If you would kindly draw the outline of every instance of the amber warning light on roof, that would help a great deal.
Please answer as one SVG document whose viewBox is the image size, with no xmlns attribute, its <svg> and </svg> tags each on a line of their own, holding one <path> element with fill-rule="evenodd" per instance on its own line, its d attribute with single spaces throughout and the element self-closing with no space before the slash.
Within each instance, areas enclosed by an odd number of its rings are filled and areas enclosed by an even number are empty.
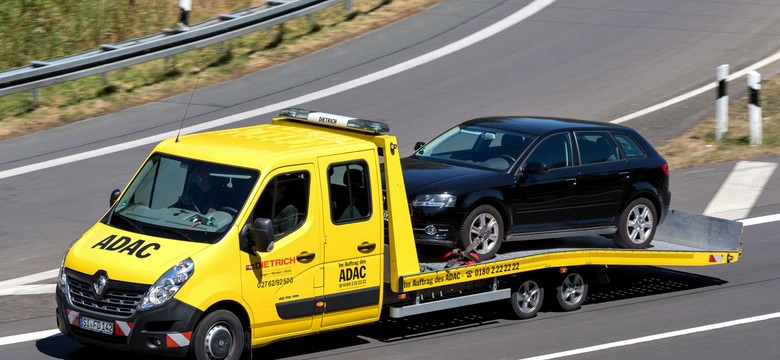
<svg viewBox="0 0 780 360">
<path fill-rule="evenodd" d="M 389 126 L 385 123 L 377 121 L 368 120 L 321 112 L 316 112 L 308 110 L 296 108 L 288 108 L 280 111 L 280 116 L 317 124 L 336 127 L 361 130 L 374 133 L 384 133 L 389 131 Z"/>
</svg>

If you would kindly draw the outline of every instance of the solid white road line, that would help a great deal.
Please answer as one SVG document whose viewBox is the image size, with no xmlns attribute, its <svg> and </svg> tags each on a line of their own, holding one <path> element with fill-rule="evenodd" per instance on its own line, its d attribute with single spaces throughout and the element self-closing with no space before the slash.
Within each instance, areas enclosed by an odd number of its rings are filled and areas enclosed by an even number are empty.
<svg viewBox="0 0 780 360">
<path fill-rule="evenodd" d="M 4 289 L 0 288 L 0 296 L 17 295 L 25 295 L 48 294 L 53 294 L 56 289 L 56 284 L 38 284 L 34 285 L 21 285 L 10 288 Z"/>
<path fill-rule="evenodd" d="M 52 330 L 47 330 L 29 333 L 17 335 L 8 336 L 4 337 L 0 337 L 0 346 L 13 344 L 23 342 L 29 341 L 33 341 L 48 337 L 61 334 L 58 329 L 50 329 Z"/>
<path fill-rule="evenodd" d="M 58 275 L 59 269 L 54 269 L 52 270 L 46 271 L 3 281 L 0 281 L 0 290 L 12 287 L 36 282 L 48 279 L 54 278 Z"/>
<path fill-rule="evenodd" d="M 732 220 L 746 218 L 760 195 L 769 179 L 775 171 L 777 164 L 773 163 L 746 161 L 741 161 L 736 164 L 726 180 L 712 199 L 702 214 Z"/>
<path fill-rule="evenodd" d="M 362 86 L 408 70 L 430 62 L 465 48 L 493 36 L 533 15 L 555 2 L 557 0 L 535 0 L 518 11 L 479 31 L 436 50 L 390 67 L 338 85 L 295 98 L 269 105 L 253 110 L 229 116 L 181 129 L 181 134 L 187 134 L 206 130 L 274 112 L 290 107 L 320 99 Z M 0 172 L 0 179 L 6 178 L 65 164 L 109 154 L 161 141 L 177 135 L 178 131 L 174 130 L 165 133 L 68 156 L 19 167 Z"/>
<path fill-rule="evenodd" d="M 522 360 L 547 360 L 593 352 L 619 347 L 654 341 L 681 336 L 731 327 L 778 318 L 780 317 L 780 312 L 768 314 L 708 325 L 642 337 L 577 349 L 567 351 L 521 359 Z"/>
</svg>

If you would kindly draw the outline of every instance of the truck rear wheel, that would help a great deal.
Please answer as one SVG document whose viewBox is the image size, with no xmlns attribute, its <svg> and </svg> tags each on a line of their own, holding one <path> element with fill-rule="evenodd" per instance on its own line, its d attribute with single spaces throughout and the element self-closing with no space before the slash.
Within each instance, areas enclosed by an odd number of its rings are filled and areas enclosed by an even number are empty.
<svg viewBox="0 0 780 360">
<path fill-rule="evenodd" d="M 629 249 L 640 249 L 645 248 L 649 245 L 653 238 L 656 230 L 657 222 L 657 212 L 653 203 L 649 199 L 643 198 L 638 198 L 630 203 L 623 211 L 620 217 L 617 231 L 614 235 L 613 240 L 617 246 Z"/>
<path fill-rule="evenodd" d="M 231 312 L 227 310 L 217 310 L 204 317 L 196 327 L 191 345 L 191 349 L 194 355 L 197 360 L 236 360 L 240 358 L 244 347 L 244 337 L 241 323 L 237 317 Z"/>
<path fill-rule="evenodd" d="M 504 236 L 503 221 L 500 215 L 496 209 L 489 205 L 481 205 L 471 211 L 464 221 L 460 231 L 460 245 L 466 251 L 470 250 L 476 253 L 481 261 L 493 258 L 500 248 Z"/>
<path fill-rule="evenodd" d="M 526 319 L 531 318 L 537 315 L 541 308 L 544 300 L 544 289 L 535 279 L 526 279 L 518 286 L 512 289 L 511 295 L 509 301 L 514 316 L 519 319 Z"/>
<path fill-rule="evenodd" d="M 588 291 L 588 285 L 582 275 L 578 273 L 572 272 L 563 277 L 562 281 L 556 288 L 556 297 L 557 303 L 560 309 L 566 311 L 571 311 L 579 309 L 584 302 Z"/>
</svg>

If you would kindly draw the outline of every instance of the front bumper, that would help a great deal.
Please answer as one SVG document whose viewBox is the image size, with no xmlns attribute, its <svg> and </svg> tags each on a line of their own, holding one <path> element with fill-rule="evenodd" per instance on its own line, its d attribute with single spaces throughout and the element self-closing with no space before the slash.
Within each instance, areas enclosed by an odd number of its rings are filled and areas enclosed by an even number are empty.
<svg viewBox="0 0 780 360">
<path fill-rule="evenodd" d="M 63 334 L 71 337 L 82 343 L 122 351 L 160 356 L 166 356 L 183 357 L 188 353 L 190 341 L 195 325 L 203 312 L 174 298 L 161 307 L 149 310 L 137 311 L 130 317 L 119 317 L 79 308 L 72 305 L 68 300 L 68 296 L 57 288 L 56 295 L 56 316 L 58 328 Z M 82 317 L 109 322 L 113 322 L 113 334 L 105 334 L 81 328 L 80 324 Z"/>
<path fill-rule="evenodd" d="M 456 247 L 458 244 L 460 230 L 459 225 L 463 219 L 464 215 L 449 209 L 429 209 L 413 208 L 412 215 L 412 227 L 416 244 L 442 246 L 452 248 Z"/>
</svg>

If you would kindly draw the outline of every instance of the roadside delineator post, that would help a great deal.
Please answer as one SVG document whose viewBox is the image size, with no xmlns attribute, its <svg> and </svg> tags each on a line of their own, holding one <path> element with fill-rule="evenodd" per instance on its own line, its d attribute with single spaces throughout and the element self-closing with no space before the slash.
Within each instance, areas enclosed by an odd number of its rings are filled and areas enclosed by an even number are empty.
<svg viewBox="0 0 780 360">
<path fill-rule="evenodd" d="M 762 145 L 762 111 L 759 100 L 759 93 L 761 86 L 761 78 L 759 73 L 755 71 L 752 71 L 747 74 L 747 79 L 749 94 L 749 117 L 750 139 L 750 145 Z"/>
<path fill-rule="evenodd" d="M 727 80 L 729 73 L 729 64 L 723 64 L 725 65 L 718 66 L 716 72 L 716 77 L 718 85 L 716 104 L 716 140 L 720 141 L 725 137 L 728 131 L 728 100 L 729 98 L 727 94 Z"/>
</svg>

